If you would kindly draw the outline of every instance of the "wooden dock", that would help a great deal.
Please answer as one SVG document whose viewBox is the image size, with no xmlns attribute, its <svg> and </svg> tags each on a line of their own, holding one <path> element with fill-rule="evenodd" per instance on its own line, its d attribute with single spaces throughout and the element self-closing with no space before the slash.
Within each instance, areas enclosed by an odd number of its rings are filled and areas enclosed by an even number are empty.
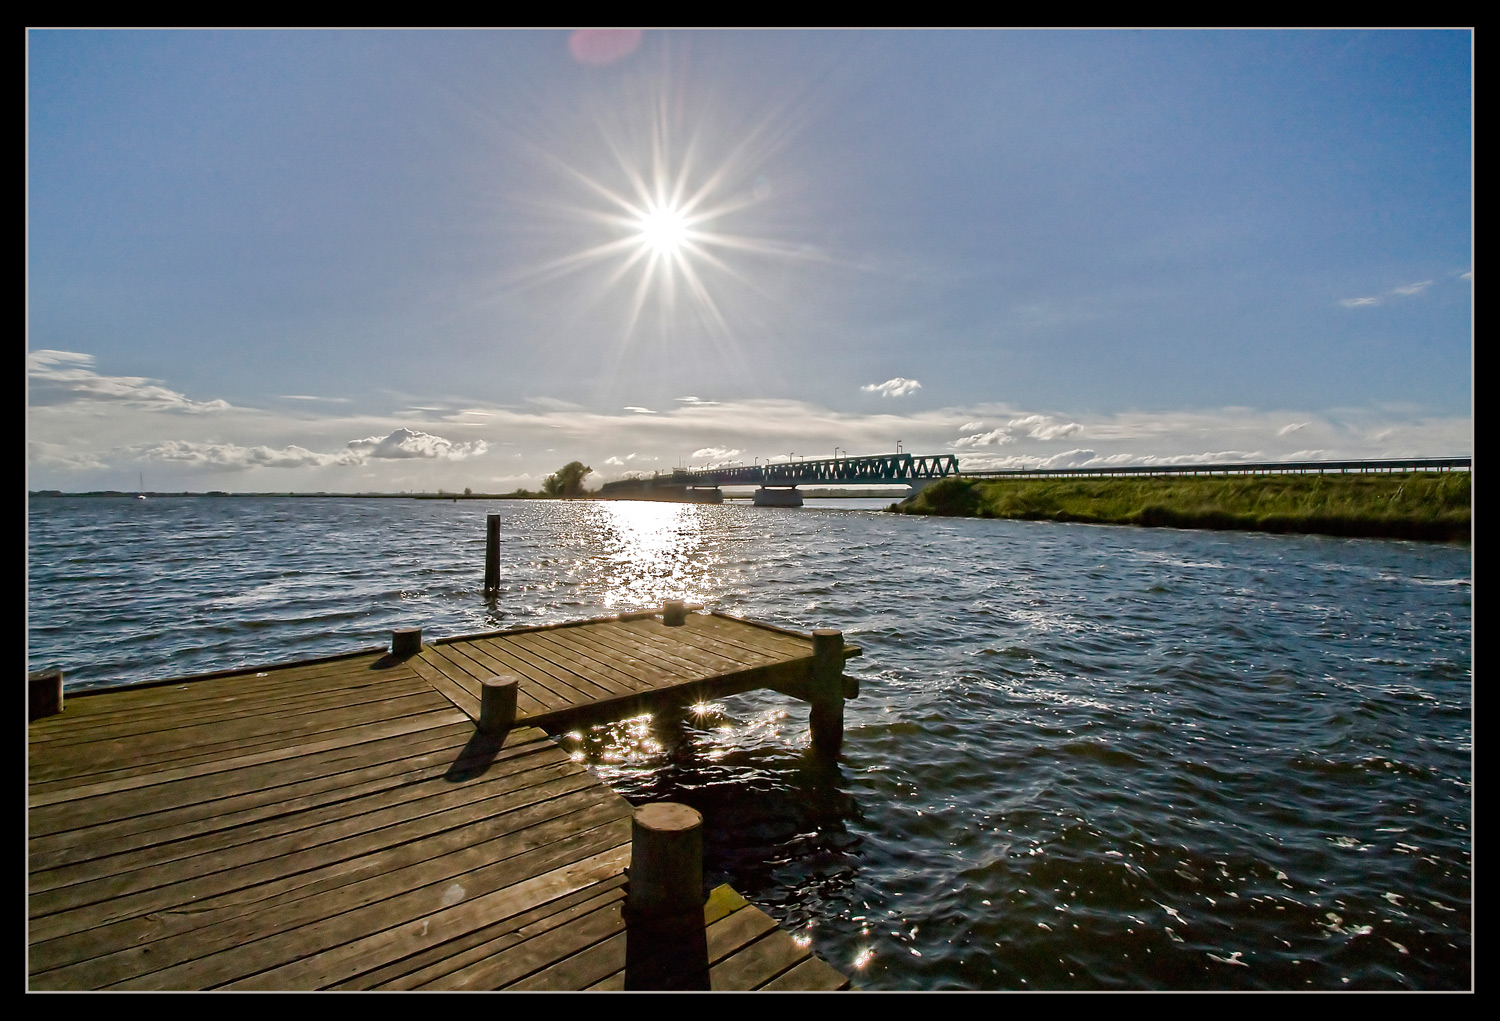
<svg viewBox="0 0 1500 1021">
<path fill-rule="evenodd" d="M 812 639 L 718 614 L 688 614 L 677 627 L 647 614 L 441 640 L 404 656 L 378 651 L 68 696 L 64 711 L 29 724 L 28 975 L 31 989 L 625 989 L 639 984 L 627 966 L 626 873 L 631 854 L 631 806 L 564 753 L 542 730 L 762 687 L 808 697 L 820 671 Z M 726 886 L 704 904 L 707 988 L 837 990 L 849 981 Z M 504 673 L 518 680 L 515 725 L 496 738 L 477 731 L 482 680 Z M 839 639 L 837 663 L 856 653 Z"/>
</svg>

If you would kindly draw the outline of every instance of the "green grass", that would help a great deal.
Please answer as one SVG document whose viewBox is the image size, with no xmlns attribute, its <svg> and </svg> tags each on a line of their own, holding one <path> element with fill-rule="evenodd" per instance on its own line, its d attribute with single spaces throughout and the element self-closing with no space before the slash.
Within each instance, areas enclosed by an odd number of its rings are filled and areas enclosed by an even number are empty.
<svg viewBox="0 0 1500 1021">
<path fill-rule="evenodd" d="M 950 478 L 935 484 L 894 508 L 899 513 L 1138 525 L 1150 527 L 1225 529 L 1442 540 L 1468 540 L 1471 534 L 1471 472 L 1393 473 L 1013 479 Z"/>
</svg>

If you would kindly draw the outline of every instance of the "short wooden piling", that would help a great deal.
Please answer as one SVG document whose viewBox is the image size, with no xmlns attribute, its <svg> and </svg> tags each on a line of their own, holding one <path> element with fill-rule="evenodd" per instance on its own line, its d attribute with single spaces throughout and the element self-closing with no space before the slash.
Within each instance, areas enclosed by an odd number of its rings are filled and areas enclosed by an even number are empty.
<svg viewBox="0 0 1500 1021">
<path fill-rule="evenodd" d="M 28 694 L 27 699 L 28 721 L 62 713 L 64 705 L 62 670 L 54 668 L 28 674 Z"/>
<path fill-rule="evenodd" d="M 667 599 L 663 605 L 662 616 L 664 625 L 670 627 L 684 626 L 686 619 L 686 603 L 679 599 Z"/>
<path fill-rule="evenodd" d="M 422 630 L 419 626 L 393 629 L 392 636 L 391 655 L 403 658 L 415 655 L 421 651 L 422 641 Z"/>
<path fill-rule="evenodd" d="M 688 806 L 668 801 L 640 806 L 633 812 L 631 857 L 625 913 L 626 927 L 626 989 L 709 989 L 706 940 L 703 914 L 702 815 Z"/>
<path fill-rule="evenodd" d="M 497 592 L 499 585 L 499 547 L 500 513 L 488 513 L 486 520 L 486 551 L 484 585 L 484 592 L 489 593 Z"/>
<path fill-rule="evenodd" d="M 812 747 L 820 754 L 836 758 L 841 751 L 845 689 L 842 673 L 844 660 L 844 645 L 842 632 L 835 629 L 817 629 L 812 632 L 814 657 L 809 701 L 811 705 L 809 720 Z"/>
<path fill-rule="evenodd" d="M 480 715 L 478 727 L 481 733 L 492 736 L 503 736 L 515 723 L 519 679 L 513 675 L 505 674 L 487 678 L 482 682 Z"/>
</svg>

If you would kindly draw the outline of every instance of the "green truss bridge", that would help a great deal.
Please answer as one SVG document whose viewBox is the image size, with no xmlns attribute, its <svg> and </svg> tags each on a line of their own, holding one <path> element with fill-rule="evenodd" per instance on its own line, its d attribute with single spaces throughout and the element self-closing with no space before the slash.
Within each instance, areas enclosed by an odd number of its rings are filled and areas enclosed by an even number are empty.
<svg viewBox="0 0 1500 1021">
<path fill-rule="evenodd" d="M 760 505 L 797 506 L 803 502 L 797 486 L 864 485 L 907 485 L 916 491 L 939 479 L 960 474 L 957 459 L 954 455 L 920 455 L 897 453 L 878 455 L 766 463 L 749 466 L 731 466 L 694 470 L 680 469 L 648 479 L 628 479 L 604 484 L 598 496 L 607 499 L 652 499 L 694 502 L 721 502 L 721 486 L 756 486 L 755 502 Z"/>
</svg>

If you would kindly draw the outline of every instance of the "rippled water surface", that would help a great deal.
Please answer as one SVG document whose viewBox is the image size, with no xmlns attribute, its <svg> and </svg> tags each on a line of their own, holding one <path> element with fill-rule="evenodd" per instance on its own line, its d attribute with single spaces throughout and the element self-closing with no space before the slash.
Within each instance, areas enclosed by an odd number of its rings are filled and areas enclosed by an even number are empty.
<svg viewBox="0 0 1500 1021">
<path fill-rule="evenodd" d="M 1471 987 L 1472 573 L 1469 547 L 1406 542 L 898 516 L 816 502 L 800 510 L 634 503 L 255 498 L 32 499 L 28 524 L 28 668 L 63 667 L 70 690 L 383 646 L 392 627 L 421 624 L 427 638 L 618 612 L 678 597 L 796 629 L 839 627 L 865 654 L 849 664 L 862 693 L 846 707 L 843 757 L 822 764 L 807 752 L 806 706 L 770 692 L 741 695 L 679 716 L 628 720 L 560 738 L 631 800 L 679 799 L 704 811 L 709 873 L 759 903 L 865 989 L 1464 988 Z M 502 589 L 491 599 L 481 593 L 486 511 L 502 513 Z"/>
</svg>

